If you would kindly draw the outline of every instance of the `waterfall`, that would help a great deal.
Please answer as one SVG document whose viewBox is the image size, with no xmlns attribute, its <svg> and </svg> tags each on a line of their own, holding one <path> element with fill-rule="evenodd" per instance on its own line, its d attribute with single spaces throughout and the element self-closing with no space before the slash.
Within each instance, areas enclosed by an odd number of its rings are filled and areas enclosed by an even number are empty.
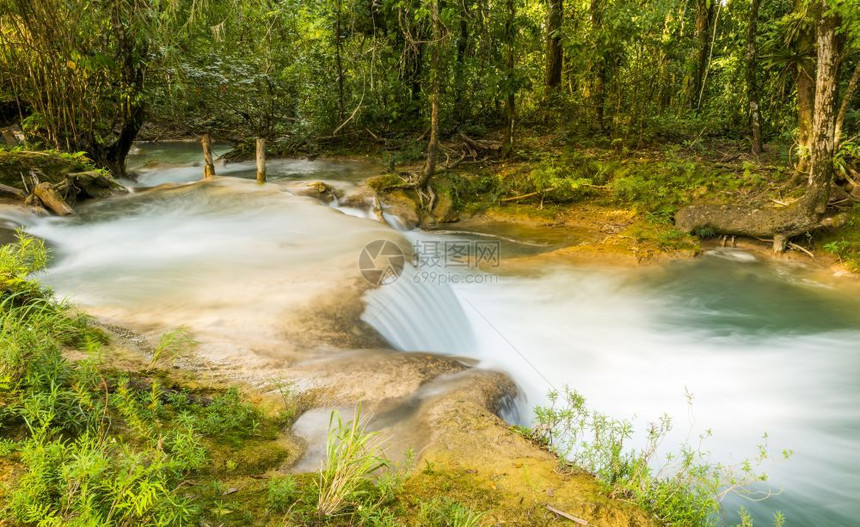
<svg viewBox="0 0 860 527">
<path fill-rule="evenodd" d="M 457 296 L 448 284 L 423 281 L 420 274 L 413 267 L 407 267 L 397 281 L 370 291 L 365 295 L 366 309 L 361 319 L 374 328 L 396 349 L 407 351 L 422 351 L 474 357 L 478 348 L 473 330 Z"/>
</svg>

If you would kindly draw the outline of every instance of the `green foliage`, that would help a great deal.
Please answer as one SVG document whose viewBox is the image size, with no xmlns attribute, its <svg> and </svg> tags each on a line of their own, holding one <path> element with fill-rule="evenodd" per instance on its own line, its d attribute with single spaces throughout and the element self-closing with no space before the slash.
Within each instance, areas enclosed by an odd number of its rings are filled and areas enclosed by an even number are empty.
<svg viewBox="0 0 860 527">
<path fill-rule="evenodd" d="M 421 516 L 421 524 L 434 527 L 477 527 L 482 525 L 483 514 L 473 511 L 464 505 L 458 502 L 445 497 L 440 497 L 421 504 L 420 514 Z"/>
<path fill-rule="evenodd" d="M 831 230 L 820 233 L 815 236 L 820 243 L 824 250 L 834 255 L 850 269 L 855 272 L 860 272 L 860 205 L 855 205 L 853 209 L 847 213 L 848 217 L 843 225 L 837 230 Z"/>
<path fill-rule="evenodd" d="M 0 246 L 0 299 L 5 299 L 12 295 L 21 295 L 25 297 L 41 296 L 41 287 L 38 282 L 29 278 L 32 274 L 43 270 L 48 260 L 48 254 L 42 241 L 28 236 L 21 229 L 17 229 L 17 243 L 8 244 Z"/>
<path fill-rule="evenodd" d="M 565 387 L 563 392 L 549 392 L 550 405 L 535 408 L 536 424 L 529 436 L 546 446 L 558 456 L 560 469 L 579 468 L 594 474 L 612 496 L 631 499 L 650 511 L 666 525 L 720 525 L 721 500 L 730 492 L 756 499 L 766 498 L 771 491 L 761 491 L 757 485 L 766 481 L 767 476 L 758 469 L 769 457 L 765 435 L 755 458 L 746 460 L 735 467 L 712 463 L 701 444 L 711 433 L 701 435 L 698 444 L 683 444 L 678 451 L 666 455 L 666 461 L 658 465 L 658 448 L 672 428 L 672 422 L 667 415 L 648 426 L 644 448 L 632 449 L 626 445 L 633 438 L 634 428 L 630 421 L 617 419 L 588 408 L 582 395 Z"/>
<path fill-rule="evenodd" d="M 25 468 L 6 494 L 7 500 L 0 517 L 11 522 L 47 525 L 177 525 L 194 523 L 201 513 L 195 496 L 182 487 L 189 478 L 204 472 L 210 463 L 206 445 L 213 442 L 239 445 L 245 439 L 258 436 L 263 428 L 272 426 L 260 411 L 241 399 L 237 390 L 228 390 L 211 398 L 168 387 L 162 379 L 112 371 L 101 363 L 102 334 L 90 328 L 87 320 L 56 301 L 32 279 L 22 277 L 43 267 L 48 258 L 43 244 L 19 232 L 19 243 L 0 246 L 0 275 L 5 279 L 0 305 L 0 429 L 6 437 L 0 444 L 0 456 L 12 458 Z M 73 347 L 84 351 L 87 357 L 74 363 L 65 358 L 64 350 Z M 170 334 L 160 341 L 164 348 L 185 338 Z"/>
<path fill-rule="evenodd" d="M 317 511 L 324 516 L 333 515 L 362 495 L 362 488 L 376 470 L 388 466 L 388 461 L 383 458 L 379 452 L 378 434 L 364 432 L 365 423 L 361 419 L 361 409 L 358 405 L 351 421 L 344 423 L 338 411 L 333 411 L 330 418 L 328 438 L 326 444 L 326 459 L 320 471 L 317 484 L 318 492 Z"/>
<path fill-rule="evenodd" d="M 634 205 L 641 210 L 657 214 L 671 215 L 696 196 L 700 196 L 708 192 L 709 188 L 721 180 L 719 175 L 706 170 L 692 161 L 670 160 L 663 162 L 644 164 L 629 164 L 618 172 L 611 185 L 616 196 L 620 199 Z"/>
<path fill-rule="evenodd" d="M 189 418 L 189 414 L 184 414 L 183 419 L 193 424 L 200 433 L 210 436 L 217 436 L 224 440 L 235 440 L 246 439 L 258 435 L 263 418 L 259 411 L 248 403 L 241 400 L 238 390 L 235 388 L 231 388 L 217 396 L 207 405 L 201 407 L 192 404 L 193 417 Z"/>
<path fill-rule="evenodd" d="M 187 355 L 193 350 L 197 343 L 184 328 L 163 334 L 160 338 L 154 350 L 149 366 L 151 368 L 167 365 L 171 365 L 177 360 Z"/>
<path fill-rule="evenodd" d="M 268 484 L 268 491 L 267 498 L 268 508 L 274 512 L 279 513 L 286 513 L 294 503 L 298 495 L 298 485 L 294 477 L 287 475 L 288 476 L 277 477 L 270 480 Z"/>
</svg>

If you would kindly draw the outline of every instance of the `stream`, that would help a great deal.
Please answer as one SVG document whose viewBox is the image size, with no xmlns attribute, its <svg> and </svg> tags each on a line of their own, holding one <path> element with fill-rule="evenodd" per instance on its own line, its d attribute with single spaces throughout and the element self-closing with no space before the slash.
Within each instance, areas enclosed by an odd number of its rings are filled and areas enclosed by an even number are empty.
<svg viewBox="0 0 860 527">
<path fill-rule="evenodd" d="M 443 353 L 475 360 L 479 367 L 506 370 L 521 388 L 517 411 L 506 417 L 528 423 L 533 406 L 546 402 L 546 391 L 568 385 L 585 395 L 591 408 L 634 421 L 639 430 L 665 413 L 673 417 L 675 427 L 664 445 L 665 451 L 710 429 L 714 436 L 703 444 L 712 460 L 732 464 L 754 455 L 764 432 L 775 457 L 764 465 L 770 488 L 783 492 L 759 503 L 730 497 L 730 512 L 742 505 L 753 512 L 757 525 L 767 525 L 775 509 L 785 513 L 788 525 L 851 525 L 860 515 L 860 386 L 860 301 L 832 284 L 815 281 L 803 266 L 789 262 L 764 262 L 741 250 L 716 250 L 696 260 L 630 269 L 616 269 L 542 264 L 538 257 L 532 270 L 510 273 L 468 269 L 446 270 L 445 281 L 424 281 L 409 265 L 398 281 L 362 292 L 366 307 L 362 318 L 396 350 Z M 356 262 L 363 247 L 373 240 L 389 240 L 402 246 L 449 241 L 500 240 L 501 259 L 532 255 L 572 241 L 569 233 L 551 236 L 503 225 L 477 230 L 465 223 L 442 232 L 398 231 L 378 222 L 361 209 L 338 208 L 290 191 L 297 181 L 320 180 L 346 192 L 379 169 L 370 164 L 334 161 L 274 160 L 268 166 L 269 185 L 256 186 L 250 162 L 217 166 L 218 180 L 201 185 L 197 144 L 138 144 L 128 164 L 138 175 L 128 195 L 82 206 L 77 216 L 36 218 L 0 212 L 2 224 L 20 223 L 49 244 L 55 258 L 44 279 L 54 290 L 99 316 L 156 332 L 187 326 L 204 345 L 209 359 L 263 370 L 271 358 L 300 359 L 303 353 L 283 337 L 289 314 L 310 304 L 317 297 L 355 289 L 362 279 Z M 482 277 L 480 284 L 461 279 L 478 271 Z M 794 450 L 790 460 L 781 460 L 782 449 Z"/>
</svg>

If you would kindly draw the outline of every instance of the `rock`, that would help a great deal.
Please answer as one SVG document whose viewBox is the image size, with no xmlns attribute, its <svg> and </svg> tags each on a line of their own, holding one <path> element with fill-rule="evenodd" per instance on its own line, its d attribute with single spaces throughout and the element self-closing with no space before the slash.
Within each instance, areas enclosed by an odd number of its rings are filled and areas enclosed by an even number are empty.
<svg viewBox="0 0 860 527">
<path fill-rule="evenodd" d="M 99 199 L 120 193 L 126 193 L 127 189 L 118 183 L 106 173 L 98 170 L 92 171 L 69 173 L 67 177 L 79 191 L 78 199 Z"/>
<path fill-rule="evenodd" d="M 11 126 L 0 129 L 0 133 L 5 144 L 10 147 L 14 147 L 17 146 L 25 141 L 25 137 L 21 128 L 17 125 L 13 125 Z"/>
<path fill-rule="evenodd" d="M 400 219 L 406 229 L 416 228 L 421 220 L 420 208 L 416 200 L 410 196 L 415 192 L 409 191 L 398 190 L 388 194 L 382 198 L 384 212 L 395 216 Z"/>
<path fill-rule="evenodd" d="M 290 185 L 289 190 L 295 195 L 311 197 L 326 202 L 331 202 L 339 196 L 339 192 L 334 188 L 321 181 L 311 181 L 309 182 L 301 182 L 295 185 Z"/>
</svg>

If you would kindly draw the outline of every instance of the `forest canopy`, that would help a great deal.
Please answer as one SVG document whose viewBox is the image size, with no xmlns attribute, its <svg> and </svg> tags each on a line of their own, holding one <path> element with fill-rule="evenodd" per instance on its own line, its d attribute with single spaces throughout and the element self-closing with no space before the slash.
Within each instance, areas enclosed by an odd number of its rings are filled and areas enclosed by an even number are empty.
<svg viewBox="0 0 860 527">
<path fill-rule="evenodd" d="M 176 136 L 212 135 L 251 149 L 255 137 L 264 138 L 268 149 L 282 155 L 312 150 L 331 141 L 371 142 L 393 138 L 416 138 L 428 151 L 426 166 L 416 185 L 423 186 L 435 169 L 439 141 L 460 135 L 501 138 L 501 156 L 516 155 L 521 135 L 549 133 L 567 144 L 585 136 L 618 148 L 693 141 L 710 136 L 746 141 L 756 155 L 773 143 L 786 150 L 789 161 L 804 176 L 822 169 L 819 194 L 807 208 L 802 225 L 784 226 L 785 218 L 775 218 L 766 229 L 793 233 L 817 222 L 833 175 L 848 183 L 860 180 L 856 157 L 860 116 L 855 103 L 860 65 L 860 11 L 855 0 L 654 0 L 456 0 L 103 0 L 1 0 L 2 39 L 0 96 L 6 117 L 20 119 L 29 138 L 53 149 L 86 152 L 96 163 L 122 175 L 130 146 L 146 124 Z M 726 219 L 707 214 L 704 220 L 725 231 L 735 230 Z M 816 133 L 821 147 L 815 159 Z"/>
</svg>

